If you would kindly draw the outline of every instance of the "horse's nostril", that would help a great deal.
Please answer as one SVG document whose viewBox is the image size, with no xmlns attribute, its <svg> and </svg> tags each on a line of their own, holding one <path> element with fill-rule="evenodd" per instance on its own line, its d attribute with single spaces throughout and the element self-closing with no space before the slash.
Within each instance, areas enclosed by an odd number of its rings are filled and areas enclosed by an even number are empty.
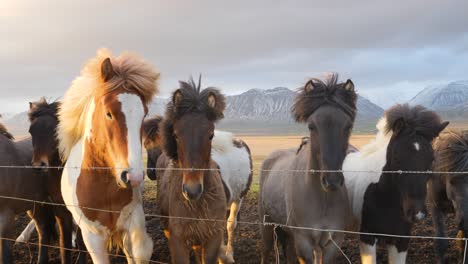
<svg viewBox="0 0 468 264">
<path fill-rule="evenodd" d="M 121 177 L 122 182 L 127 183 L 128 183 L 129 179 L 128 178 L 128 171 L 124 171 L 122 172 L 120 177 Z"/>
<path fill-rule="evenodd" d="M 46 167 L 47 165 L 45 162 L 41 161 L 40 166 L 42 167 Z"/>
</svg>

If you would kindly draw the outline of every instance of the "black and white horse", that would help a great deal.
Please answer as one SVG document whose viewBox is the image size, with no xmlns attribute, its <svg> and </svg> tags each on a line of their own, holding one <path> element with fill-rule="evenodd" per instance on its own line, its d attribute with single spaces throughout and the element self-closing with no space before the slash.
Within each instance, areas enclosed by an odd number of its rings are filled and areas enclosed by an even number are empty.
<svg viewBox="0 0 468 264">
<path fill-rule="evenodd" d="M 374 141 L 363 147 L 362 151 L 348 154 L 343 165 L 344 174 L 349 198 L 353 212 L 355 230 L 367 233 L 379 233 L 405 236 L 410 235 L 412 226 L 415 221 L 423 219 L 426 215 L 426 186 L 430 174 L 420 172 L 431 170 L 434 156 L 432 142 L 448 124 L 448 122 L 442 122 L 439 116 L 434 112 L 428 110 L 421 106 L 412 107 L 406 104 L 395 106 L 386 111 L 384 116 L 377 125 L 378 132 Z M 363 264 L 376 263 L 376 248 L 377 242 L 386 244 L 388 251 L 389 263 L 405 263 L 410 238 L 401 238 L 371 235 L 360 235 L 360 241 L 361 259 Z M 390 173 L 382 173 L 382 171 L 393 171 Z"/>
</svg>

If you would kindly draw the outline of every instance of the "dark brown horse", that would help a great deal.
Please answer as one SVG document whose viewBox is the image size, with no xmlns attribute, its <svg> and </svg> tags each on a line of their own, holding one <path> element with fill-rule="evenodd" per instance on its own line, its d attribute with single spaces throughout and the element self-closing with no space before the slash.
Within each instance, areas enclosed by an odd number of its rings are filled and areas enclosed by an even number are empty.
<svg viewBox="0 0 468 264">
<path fill-rule="evenodd" d="M 1 196 L 14 197 L 39 201 L 48 201 L 48 194 L 46 188 L 38 188 L 38 186 L 47 186 L 48 182 L 47 176 L 30 168 L 19 168 L 22 166 L 30 166 L 32 158 L 32 144 L 30 138 L 18 141 L 14 141 L 13 137 L 1 123 L 0 126 L 0 167 L 0 194 Z M 48 251 L 45 245 L 50 245 L 50 235 L 54 227 L 54 222 L 51 213 L 51 208 L 38 203 L 34 203 L 12 199 L 0 198 L 0 237 L 5 239 L 0 239 L 1 263 L 13 263 L 12 248 L 15 226 L 14 219 L 16 215 L 28 211 L 29 216 L 36 221 L 39 239 L 39 250 L 38 263 L 48 263 Z M 20 166 L 17 168 L 9 168 L 6 166 Z"/>
<path fill-rule="evenodd" d="M 435 143 L 435 160 L 433 169 L 441 174 L 434 174 L 431 178 L 428 185 L 428 191 L 429 201 L 432 211 L 433 222 L 436 232 L 436 236 L 441 237 L 446 237 L 445 218 L 446 214 L 451 213 L 455 213 L 455 217 L 458 228 L 457 238 L 468 238 L 468 176 L 465 174 L 452 174 L 449 172 L 464 172 L 468 171 L 468 131 L 451 131 L 443 133 Z M 447 263 L 446 254 L 448 244 L 448 240 L 435 240 L 435 246 L 438 263 Z M 459 240 L 459 262 L 463 262 L 464 243 Z"/>
<path fill-rule="evenodd" d="M 260 220 L 280 224 L 302 227 L 342 230 L 346 227 L 347 221 L 351 214 L 349 208 L 346 189 L 343 174 L 339 172 L 314 172 L 310 170 L 341 170 L 343 161 L 347 152 L 349 139 L 356 114 L 356 95 L 352 81 L 348 80 L 343 83 L 338 83 L 338 76 L 334 75 L 326 82 L 315 79 L 308 81 L 297 96 L 292 110 L 296 121 L 307 124 L 310 136 L 306 145 L 304 140 L 301 149 L 280 150 L 269 155 L 262 164 L 260 178 L 260 193 L 259 204 Z M 262 254 L 262 263 L 268 263 L 276 236 L 282 243 L 286 252 L 288 263 L 294 263 L 298 260 L 303 263 L 334 263 L 337 250 L 335 243 L 340 245 L 344 237 L 342 233 L 320 232 L 304 229 L 276 228 L 269 226 L 262 226 L 263 249 Z"/>
<path fill-rule="evenodd" d="M 171 163 L 159 179 L 158 186 L 158 204 L 161 208 L 161 214 L 175 218 L 162 219 L 161 223 L 169 242 L 172 263 L 189 263 L 190 251 L 193 246 L 201 248 L 202 263 L 216 263 L 218 258 L 222 255 L 221 249 L 224 233 L 224 223 L 226 215 L 226 196 L 217 164 L 211 158 L 211 144 L 214 134 L 215 122 L 223 117 L 223 113 L 225 106 L 225 98 L 217 89 L 207 88 L 203 90 L 191 80 L 190 82 L 180 82 L 180 88 L 173 93 L 171 102 L 167 105 L 162 133 L 164 150 L 165 154 L 171 159 Z M 201 221 L 182 219 L 185 217 L 189 218 L 216 219 L 220 221 Z"/>
<path fill-rule="evenodd" d="M 58 143 L 56 136 L 56 130 L 59 122 L 57 114 L 60 103 L 56 102 L 48 103 L 43 97 L 39 101 L 30 103 L 30 109 L 28 114 L 30 122 L 29 132 L 32 138 L 33 152 L 32 165 L 40 169 L 47 171 L 49 178 L 48 185 L 44 187 L 47 191 L 52 202 L 63 204 L 63 201 L 60 187 L 62 170 L 60 167 L 65 163 L 61 161 L 59 154 Z M 53 206 L 53 212 L 55 216 L 60 233 L 60 242 L 62 262 L 67 263 L 71 262 L 71 252 L 64 249 L 72 249 L 73 219 L 71 213 L 63 206 Z M 83 243 L 78 235 L 78 243 L 79 249 L 85 250 Z M 85 254 L 80 254 L 79 262 L 85 262 L 86 258 Z"/>
<path fill-rule="evenodd" d="M 243 200 L 249 190 L 252 180 L 252 162 L 250 150 L 246 143 L 240 139 L 234 138 L 231 133 L 223 131 L 215 130 L 212 145 L 211 157 L 219 167 L 222 181 L 226 191 L 228 216 L 227 225 L 227 243 L 225 247 L 226 257 L 226 261 L 230 262 L 234 262 L 234 255 L 233 244 L 236 226 Z M 160 145 L 160 137 L 159 133 L 162 119 L 159 115 L 145 120 L 144 125 L 144 144 L 148 155 L 147 168 L 147 174 L 150 179 L 155 180 L 164 173 L 160 168 L 166 168 L 169 163 L 167 156 L 162 153 Z M 163 194 L 157 193 L 158 197 Z"/>
</svg>

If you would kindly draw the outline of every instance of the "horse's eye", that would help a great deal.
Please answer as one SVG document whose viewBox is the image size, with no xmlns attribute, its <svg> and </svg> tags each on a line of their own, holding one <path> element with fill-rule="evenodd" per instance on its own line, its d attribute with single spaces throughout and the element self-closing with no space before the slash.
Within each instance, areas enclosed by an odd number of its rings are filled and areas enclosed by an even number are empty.
<svg viewBox="0 0 468 264">
<path fill-rule="evenodd" d="M 109 120 L 112 120 L 113 118 L 112 114 L 109 112 L 108 113 L 107 111 L 106 116 Z"/>
<path fill-rule="evenodd" d="M 209 138 L 211 141 L 213 139 L 214 135 L 215 134 L 211 134 Z"/>
<path fill-rule="evenodd" d="M 309 124 L 308 129 L 311 131 L 315 130 L 315 126 L 313 124 Z"/>
</svg>

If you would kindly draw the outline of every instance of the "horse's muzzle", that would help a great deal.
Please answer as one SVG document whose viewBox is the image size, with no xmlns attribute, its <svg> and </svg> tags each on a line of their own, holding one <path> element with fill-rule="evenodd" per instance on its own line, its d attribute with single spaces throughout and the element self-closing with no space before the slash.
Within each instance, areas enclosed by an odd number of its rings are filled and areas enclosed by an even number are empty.
<svg viewBox="0 0 468 264">
<path fill-rule="evenodd" d="M 182 192 L 184 196 L 187 200 L 198 200 L 201 196 L 203 192 L 203 185 L 201 184 L 183 184 L 182 187 Z"/>
<path fill-rule="evenodd" d="M 39 171 L 44 171 L 44 172 L 48 170 L 48 164 L 46 162 L 42 161 L 38 162 L 32 162 L 33 169 Z"/>
<path fill-rule="evenodd" d="M 127 170 L 125 170 L 121 172 L 120 179 L 126 186 L 125 185 L 126 188 L 133 187 L 137 187 L 140 185 L 144 178 L 144 174 L 142 173 L 132 173 Z"/>
<path fill-rule="evenodd" d="M 333 180 L 328 179 L 327 176 L 323 176 L 321 182 L 322 188 L 326 191 L 335 191 L 339 189 L 344 183 L 344 177 L 337 177 L 337 179 Z"/>
</svg>

